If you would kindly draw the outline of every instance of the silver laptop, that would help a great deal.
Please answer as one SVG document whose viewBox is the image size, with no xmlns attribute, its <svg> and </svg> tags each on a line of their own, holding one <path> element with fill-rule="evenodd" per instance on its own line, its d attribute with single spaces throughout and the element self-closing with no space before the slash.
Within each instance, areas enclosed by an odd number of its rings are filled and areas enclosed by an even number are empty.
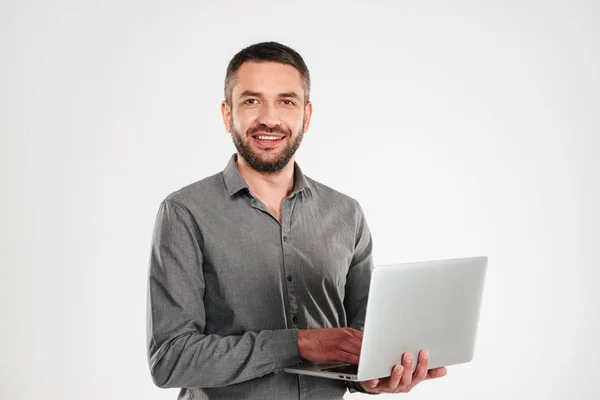
<svg viewBox="0 0 600 400">
<path fill-rule="evenodd" d="M 340 363 L 303 363 L 283 369 L 287 372 L 351 381 L 362 381 L 390 376 L 393 366 L 400 363 L 403 353 L 410 352 L 416 361 L 419 350 L 424 349 L 429 351 L 429 369 L 470 362 L 473 358 L 488 257 L 475 257 L 375 266 L 371 278 L 359 365 Z M 413 371 L 418 366 L 413 361 Z"/>
</svg>

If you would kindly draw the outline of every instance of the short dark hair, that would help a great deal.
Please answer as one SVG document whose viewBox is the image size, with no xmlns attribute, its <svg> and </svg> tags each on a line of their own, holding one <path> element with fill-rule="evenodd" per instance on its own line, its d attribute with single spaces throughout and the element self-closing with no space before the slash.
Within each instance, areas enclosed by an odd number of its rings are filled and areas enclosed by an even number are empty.
<svg viewBox="0 0 600 400">
<path fill-rule="evenodd" d="M 310 76 L 309 71 L 303 59 L 300 54 L 291 48 L 277 42 L 270 41 L 254 44 L 243 49 L 234 56 L 229 63 L 227 70 L 225 79 L 224 92 L 226 101 L 231 105 L 231 98 L 237 72 L 244 62 L 276 62 L 293 66 L 300 72 L 305 96 L 305 102 L 308 102 L 310 93 Z"/>
</svg>

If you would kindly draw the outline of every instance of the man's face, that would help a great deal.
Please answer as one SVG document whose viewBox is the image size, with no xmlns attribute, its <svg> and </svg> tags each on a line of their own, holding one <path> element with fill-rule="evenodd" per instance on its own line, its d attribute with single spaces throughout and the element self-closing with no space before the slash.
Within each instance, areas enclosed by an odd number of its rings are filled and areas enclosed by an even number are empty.
<svg viewBox="0 0 600 400">
<path fill-rule="evenodd" d="M 304 132 L 308 129 L 312 108 L 311 102 L 306 103 L 300 73 L 293 66 L 272 62 L 245 62 L 238 71 L 235 85 L 232 92 L 231 103 L 223 102 L 222 111 L 226 129 L 230 133 L 239 154 L 250 167 L 261 172 L 272 173 L 281 171 L 292 159 L 302 140 Z"/>
</svg>

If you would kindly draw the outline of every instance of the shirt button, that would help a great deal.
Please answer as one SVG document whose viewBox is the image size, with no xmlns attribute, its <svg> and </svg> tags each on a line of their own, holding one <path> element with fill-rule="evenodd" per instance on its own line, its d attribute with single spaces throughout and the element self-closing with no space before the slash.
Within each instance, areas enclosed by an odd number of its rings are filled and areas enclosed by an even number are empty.
<svg viewBox="0 0 600 400">
<path fill-rule="evenodd" d="M 287 280 L 288 282 L 292 282 L 293 279 L 292 276 L 287 276 Z"/>
<path fill-rule="evenodd" d="M 289 241 L 288 240 L 287 236 L 283 236 L 283 241 L 285 242 Z"/>
<path fill-rule="evenodd" d="M 294 315 L 292 319 L 293 323 L 298 323 L 298 316 Z"/>
</svg>

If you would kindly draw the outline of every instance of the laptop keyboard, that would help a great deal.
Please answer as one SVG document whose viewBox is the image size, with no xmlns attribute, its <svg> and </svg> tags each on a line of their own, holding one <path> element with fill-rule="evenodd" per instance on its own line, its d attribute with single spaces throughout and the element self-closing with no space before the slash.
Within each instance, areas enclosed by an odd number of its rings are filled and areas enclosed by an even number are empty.
<svg viewBox="0 0 600 400">
<path fill-rule="evenodd" d="M 335 367 L 323 369 L 322 371 L 347 374 L 352 374 L 356 375 L 357 373 L 358 366 L 356 365 L 347 365 L 345 366 Z"/>
</svg>

